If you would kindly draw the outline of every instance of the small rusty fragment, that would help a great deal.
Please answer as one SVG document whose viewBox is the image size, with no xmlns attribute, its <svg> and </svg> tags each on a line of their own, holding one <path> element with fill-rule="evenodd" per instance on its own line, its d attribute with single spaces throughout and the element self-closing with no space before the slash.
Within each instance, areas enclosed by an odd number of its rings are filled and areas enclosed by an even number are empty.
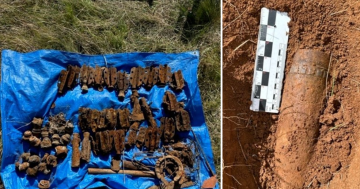
<svg viewBox="0 0 360 189">
<path fill-rule="evenodd" d="M 152 152 L 156 149 L 158 148 L 157 135 L 158 128 L 157 127 L 153 127 L 149 126 L 146 131 L 145 140 L 145 147 L 151 152 Z"/>
<path fill-rule="evenodd" d="M 115 150 L 117 155 L 120 155 L 123 150 L 124 150 L 125 136 L 125 131 L 123 130 L 116 130 L 115 133 L 114 140 Z"/>
<path fill-rule="evenodd" d="M 113 158 L 111 161 L 111 170 L 112 170 L 116 172 L 118 172 L 120 169 L 120 160 L 116 158 Z"/>
<path fill-rule="evenodd" d="M 31 136 L 29 139 L 29 141 L 31 145 L 36 147 L 40 145 L 41 144 L 41 140 L 35 136 Z"/>
<path fill-rule="evenodd" d="M 98 155 L 100 151 L 101 136 L 101 132 L 96 132 L 95 135 L 95 140 L 92 140 L 92 145 L 93 153 L 96 155 Z"/>
<path fill-rule="evenodd" d="M 144 78 L 144 70 L 145 72 L 144 68 L 140 67 L 133 67 L 130 72 L 130 80 L 131 88 L 134 89 L 138 89 L 142 85 Z"/>
<path fill-rule="evenodd" d="M 106 128 L 105 121 L 106 114 L 106 110 L 102 111 L 100 111 L 100 116 L 99 121 L 97 126 L 98 130 L 104 130 Z"/>
<path fill-rule="evenodd" d="M 150 107 L 147 103 L 145 98 L 141 98 L 140 100 L 141 108 L 143 112 L 143 114 L 145 118 L 148 122 L 150 127 L 157 127 L 157 124 L 154 118 L 153 117 L 152 112 Z"/>
<path fill-rule="evenodd" d="M 168 83 L 171 77 L 171 68 L 166 65 L 164 67 L 163 65 L 159 65 L 159 71 L 158 82 L 158 86 L 163 87 Z"/>
<path fill-rule="evenodd" d="M 89 66 L 88 68 L 89 76 L 88 74 L 87 86 L 90 87 L 94 85 L 95 81 L 95 69 Z"/>
<path fill-rule="evenodd" d="M 60 138 L 59 134 L 53 134 L 52 137 L 52 144 L 53 146 L 57 146 L 61 144 L 60 139 Z"/>
<path fill-rule="evenodd" d="M 28 162 L 31 155 L 29 154 L 31 153 L 25 153 L 21 154 L 22 163 L 23 162 Z"/>
<path fill-rule="evenodd" d="M 83 136 L 84 136 L 82 143 L 81 150 L 81 160 L 83 160 L 88 163 L 90 162 L 91 154 L 91 148 L 90 133 L 88 132 L 84 132 Z"/>
<path fill-rule="evenodd" d="M 46 125 L 45 127 L 41 128 L 41 136 L 42 138 L 47 137 L 49 137 L 49 129 Z"/>
<path fill-rule="evenodd" d="M 33 127 L 32 131 L 32 135 L 37 136 L 35 137 L 40 137 L 41 135 L 41 128 L 43 121 L 43 119 L 42 118 L 38 118 L 34 117 L 31 123 Z"/>
<path fill-rule="evenodd" d="M 50 188 L 50 181 L 48 180 L 41 180 L 38 184 L 39 189 L 46 189 Z"/>
<path fill-rule="evenodd" d="M 51 147 L 52 146 L 52 142 L 49 137 L 44 137 L 41 142 L 40 146 L 42 147 L 40 148 L 46 149 Z"/>
<path fill-rule="evenodd" d="M 172 77 L 172 81 L 170 85 L 170 87 L 174 89 L 176 91 L 181 91 L 183 88 L 185 84 L 185 83 L 182 72 L 180 71 L 182 70 L 177 70 L 179 71 L 174 72 Z"/>
<path fill-rule="evenodd" d="M 79 167 L 80 165 L 80 152 L 79 148 L 80 142 L 80 137 L 79 133 L 75 133 L 73 134 L 72 147 L 72 160 L 71 167 Z"/>
<path fill-rule="evenodd" d="M 65 130 L 65 134 L 72 134 L 73 132 L 74 126 L 72 122 L 71 121 L 67 121 L 65 125 L 64 132 Z"/>
<path fill-rule="evenodd" d="M 91 110 L 89 110 L 88 117 L 89 115 L 88 120 L 89 122 L 90 120 L 90 127 L 92 131 L 92 132 L 96 132 L 98 125 L 99 120 L 100 122 L 100 111 L 93 109 Z"/>
<path fill-rule="evenodd" d="M 88 66 L 84 65 L 82 65 L 80 72 L 80 82 L 81 88 L 83 92 L 87 92 L 88 90 L 88 83 L 90 71 Z"/>
<path fill-rule="evenodd" d="M 81 107 L 80 106 L 79 111 L 78 124 L 81 130 L 84 132 L 91 128 L 88 127 L 90 121 L 88 121 L 88 114 L 91 114 L 91 110 L 87 108 Z"/>
<path fill-rule="evenodd" d="M 164 125 L 164 130 L 163 134 L 164 138 L 164 142 L 168 143 L 169 142 L 174 142 L 175 130 L 175 126 L 174 119 L 171 117 L 164 117 L 162 118 L 161 119 L 161 125 Z"/>
<path fill-rule="evenodd" d="M 118 93 L 118 97 L 121 101 L 122 100 L 125 98 L 125 92 L 128 90 L 129 86 L 129 81 L 127 76 L 125 72 L 123 72 L 119 71 L 118 73 L 117 71 L 117 79 L 116 84 L 118 85 L 116 85 Z"/>
<path fill-rule="evenodd" d="M 59 79 L 58 80 L 57 87 L 58 85 L 58 92 L 59 94 L 63 94 L 65 87 L 68 75 L 69 72 L 65 70 L 61 70 Z"/>
<path fill-rule="evenodd" d="M 29 161 L 27 162 L 29 162 L 31 167 L 38 165 L 40 162 L 40 157 L 37 155 L 33 155 L 29 157 Z"/>
<path fill-rule="evenodd" d="M 150 168 L 149 168 L 145 165 L 142 163 L 135 161 L 130 161 L 124 160 L 123 162 L 122 160 L 122 165 L 124 169 L 135 170 L 139 170 L 150 171 Z"/>
<path fill-rule="evenodd" d="M 67 156 L 68 150 L 66 147 L 67 146 L 56 146 L 55 148 L 56 156 L 59 158 L 65 158 Z"/>
<path fill-rule="evenodd" d="M 188 112 L 182 108 L 180 108 L 179 111 L 179 113 L 175 116 L 176 124 L 177 131 L 189 131 L 191 130 L 190 117 Z"/>
<path fill-rule="evenodd" d="M 159 69 L 155 67 L 148 67 L 145 69 L 144 78 L 144 82 L 145 88 L 150 89 L 158 82 L 158 77 Z"/>
<path fill-rule="evenodd" d="M 116 131 L 114 130 L 110 130 L 108 131 L 109 133 L 109 140 L 108 147 L 107 151 L 110 152 L 111 152 L 111 151 L 113 148 L 114 140 L 116 133 Z"/>
<path fill-rule="evenodd" d="M 169 91 L 166 91 L 164 96 L 163 99 L 163 104 L 164 108 L 167 113 L 172 114 L 177 113 L 179 110 L 180 104 L 178 103 L 175 95 Z"/>
<path fill-rule="evenodd" d="M 66 145 L 70 142 L 71 138 L 70 140 L 71 136 L 70 134 L 64 134 L 63 136 L 62 134 L 60 141 L 62 145 Z"/>
<path fill-rule="evenodd" d="M 134 90 L 133 89 L 132 94 L 130 98 L 133 106 L 133 110 L 129 118 L 130 121 L 142 121 L 144 120 L 144 116 L 142 110 L 141 112 L 141 108 L 138 97 L 139 97 L 139 95 L 137 91 L 138 90 Z"/>
<path fill-rule="evenodd" d="M 101 68 L 103 69 L 103 76 L 104 84 L 108 87 L 110 84 L 110 72 L 108 68 L 106 67 Z"/>
<path fill-rule="evenodd" d="M 117 113 L 115 109 L 111 108 L 109 109 L 105 109 L 106 113 L 106 119 L 105 123 L 107 128 L 112 130 L 116 128 L 117 122 Z"/>
<path fill-rule="evenodd" d="M 120 128 L 125 129 L 129 128 L 130 127 L 130 123 L 129 119 L 130 113 L 129 109 L 125 108 L 126 109 L 118 109 L 119 124 Z"/>
<path fill-rule="evenodd" d="M 104 154 L 108 154 L 110 151 L 112 147 L 112 144 L 110 142 L 110 135 L 109 131 L 104 131 L 100 132 L 100 148 L 102 153 Z"/>
<path fill-rule="evenodd" d="M 130 127 L 129 132 L 128 141 L 127 145 L 132 146 L 136 143 L 136 135 L 140 125 L 140 122 L 134 122 Z"/>
<path fill-rule="evenodd" d="M 77 66 L 68 65 L 67 69 L 68 73 L 67 83 L 66 87 L 70 89 L 74 87 L 75 86 L 76 86 L 78 79 L 80 71 L 80 68 Z"/>
<path fill-rule="evenodd" d="M 110 67 L 109 70 L 110 75 L 108 87 L 109 89 L 113 89 L 115 87 L 117 79 L 117 71 L 115 67 Z"/>
<path fill-rule="evenodd" d="M 97 64 L 95 67 L 94 81 L 94 85 L 95 89 L 97 89 L 99 91 L 103 91 L 103 83 L 104 83 L 102 70 L 101 67 L 100 68 Z"/>
<path fill-rule="evenodd" d="M 35 166 L 33 167 L 28 167 L 26 170 L 26 174 L 29 176 L 36 176 L 37 175 L 38 167 L 39 166 Z"/>
<path fill-rule="evenodd" d="M 29 141 L 29 139 L 32 135 L 32 132 L 29 130 L 28 130 L 24 132 L 22 139 L 26 141 Z"/>
<path fill-rule="evenodd" d="M 49 174 L 51 172 L 50 169 L 47 168 L 47 164 L 45 162 L 41 162 L 38 166 L 38 172 L 41 172 L 45 174 Z"/>
<path fill-rule="evenodd" d="M 26 171 L 30 165 L 29 162 L 26 162 L 20 163 L 16 162 L 18 163 L 16 167 L 18 167 L 16 168 L 20 171 Z"/>
<path fill-rule="evenodd" d="M 157 128 L 156 143 L 155 145 L 158 147 L 160 143 L 163 136 L 164 128 L 165 125 L 161 124 L 159 128 Z"/>
<path fill-rule="evenodd" d="M 136 145 L 138 149 L 142 149 L 141 148 L 143 145 L 145 141 L 145 137 L 147 128 L 143 127 L 141 127 L 138 134 L 137 133 L 136 141 Z"/>
<path fill-rule="evenodd" d="M 57 166 L 57 157 L 53 155 L 48 155 L 46 158 L 46 164 L 50 166 L 55 167 Z"/>
</svg>

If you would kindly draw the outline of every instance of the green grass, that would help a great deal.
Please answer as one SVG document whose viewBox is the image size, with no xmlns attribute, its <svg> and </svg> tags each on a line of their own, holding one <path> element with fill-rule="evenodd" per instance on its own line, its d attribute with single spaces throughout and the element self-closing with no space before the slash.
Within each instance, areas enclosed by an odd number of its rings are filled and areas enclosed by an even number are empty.
<svg viewBox="0 0 360 189">
<path fill-rule="evenodd" d="M 52 1 L 40 0 L 4 1 L 0 0 L 0 50 L 10 49 L 22 52 L 27 52 L 42 49 L 52 49 L 91 54 L 101 54 L 138 51 L 151 52 L 178 52 L 194 50 L 200 50 L 200 63 L 198 76 L 206 119 L 211 134 L 217 172 L 220 172 L 220 1 L 210 0 L 204 0 L 154 1 L 153 6 L 149 6 L 145 1 L 111 1 L 99 0 L 95 1 L 85 0 L 74 1 L 70 0 L 58 0 L 56 4 Z"/>
</svg>

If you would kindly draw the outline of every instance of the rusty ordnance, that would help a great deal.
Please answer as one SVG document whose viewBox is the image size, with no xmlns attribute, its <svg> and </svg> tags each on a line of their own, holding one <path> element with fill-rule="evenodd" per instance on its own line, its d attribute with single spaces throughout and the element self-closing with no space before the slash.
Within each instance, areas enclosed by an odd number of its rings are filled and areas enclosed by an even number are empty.
<svg viewBox="0 0 360 189">
<path fill-rule="evenodd" d="M 163 65 L 159 65 L 159 72 L 158 81 L 158 85 L 161 87 L 165 86 L 169 81 L 170 83 L 171 75 L 172 75 L 171 72 L 171 68 L 166 65 L 162 66 Z"/>
<path fill-rule="evenodd" d="M 118 172 L 120 169 L 120 159 L 114 158 L 113 158 L 111 162 L 111 170 L 112 170 L 116 172 Z"/>
<path fill-rule="evenodd" d="M 72 162 L 71 167 L 79 167 L 80 165 L 80 152 L 79 148 L 80 144 L 80 137 L 78 133 L 74 133 L 73 135 L 72 146 Z"/>
<path fill-rule="evenodd" d="M 129 118 L 130 121 L 143 121 L 144 119 L 144 115 L 142 111 L 141 112 L 141 108 L 138 97 L 139 97 L 139 95 L 137 91 L 138 90 L 133 90 L 132 93 L 133 93 L 130 98 L 133 106 L 133 110 Z"/>
<path fill-rule="evenodd" d="M 145 141 L 145 137 L 147 128 L 143 127 L 141 127 L 137 135 L 136 140 L 136 146 L 138 149 L 142 149 L 140 148 L 144 145 Z"/>
<path fill-rule="evenodd" d="M 180 107 L 180 103 L 178 103 L 175 95 L 169 91 L 166 91 L 164 96 L 163 99 L 163 106 L 165 110 L 168 114 L 174 114 L 178 112 Z"/>
<path fill-rule="evenodd" d="M 286 189 L 295 188 L 303 188 L 304 176 L 307 170 L 305 169 L 312 155 L 314 143 L 316 139 L 319 128 L 319 117 L 324 105 L 325 93 L 325 84 L 329 60 L 329 55 L 319 51 L 309 50 L 299 50 L 295 55 L 289 72 L 286 78 L 284 88 L 280 114 L 276 133 L 275 156 L 275 174 L 279 176 L 280 180 L 280 184 L 278 188 Z"/>
<path fill-rule="evenodd" d="M 172 76 L 172 80 L 170 84 L 170 87 L 174 89 L 176 91 L 181 91 L 183 88 L 185 84 L 185 83 L 181 70 L 177 70 L 179 71 L 174 72 Z"/>
<path fill-rule="evenodd" d="M 80 83 L 82 91 L 84 91 L 84 92 L 88 91 L 88 87 L 89 71 L 89 67 L 85 65 L 82 65 L 81 69 L 80 70 Z"/>
<path fill-rule="evenodd" d="M 133 176 L 144 177 L 155 177 L 155 172 L 151 171 L 147 171 L 129 170 L 120 170 L 117 172 L 114 171 L 110 169 L 92 168 L 88 168 L 88 173 L 91 174 L 125 174 Z"/>
<path fill-rule="evenodd" d="M 128 139 L 127 144 L 129 146 L 130 146 L 134 145 L 136 142 L 136 138 L 137 132 L 139 128 L 140 124 L 140 122 L 135 122 L 130 126 Z"/>
<path fill-rule="evenodd" d="M 169 142 L 174 142 L 175 130 L 175 123 L 173 118 L 171 117 L 164 117 L 162 118 L 161 119 L 161 126 L 163 129 L 163 134 L 164 142 L 168 143 Z"/>
<path fill-rule="evenodd" d="M 122 100 L 125 98 L 125 93 L 129 87 L 129 81 L 127 77 L 127 74 L 124 72 L 118 71 L 117 74 L 117 79 L 116 84 L 117 82 L 116 89 L 118 93 L 118 97 L 121 101 Z"/>
<path fill-rule="evenodd" d="M 190 120 L 190 116 L 188 112 L 182 108 L 180 108 L 178 113 L 176 114 L 175 119 L 177 131 L 190 131 L 191 127 Z"/>
<path fill-rule="evenodd" d="M 38 184 L 39 189 L 46 189 L 50 188 L 50 181 L 48 180 L 41 180 Z"/>
<path fill-rule="evenodd" d="M 120 109 L 118 110 L 118 114 L 119 124 L 120 128 L 124 129 L 128 129 L 130 127 L 130 123 L 129 118 L 130 113 L 129 109 L 125 108 L 126 109 Z"/>
<path fill-rule="evenodd" d="M 68 76 L 68 74 L 69 72 L 65 70 L 63 70 L 60 72 L 60 76 L 58 80 L 58 93 L 61 94 L 64 92 L 65 84 L 66 84 L 66 80 Z"/>
<path fill-rule="evenodd" d="M 125 137 L 125 131 L 123 130 L 116 130 L 115 133 L 114 140 L 115 150 L 117 155 L 120 155 L 124 149 Z"/>
</svg>

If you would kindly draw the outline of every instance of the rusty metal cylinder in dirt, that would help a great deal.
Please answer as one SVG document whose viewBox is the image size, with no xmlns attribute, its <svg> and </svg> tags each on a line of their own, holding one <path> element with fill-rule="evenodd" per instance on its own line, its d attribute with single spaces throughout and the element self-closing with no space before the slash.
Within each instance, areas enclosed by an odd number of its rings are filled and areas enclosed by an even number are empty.
<svg viewBox="0 0 360 189">
<path fill-rule="evenodd" d="M 319 117 L 323 108 L 326 96 L 325 91 L 327 71 L 329 62 L 329 55 L 320 51 L 303 49 L 297 51 L 294 57 L 292 65 L 289 72 L 286 77 L 283 94 L 276 135 L 275 154 L 275 173 L 279 178 L 278 188 L 286 189 L 303 188 L 307 165 L 312 155 L 314 144 L 319 132 Z"/>
</svg>

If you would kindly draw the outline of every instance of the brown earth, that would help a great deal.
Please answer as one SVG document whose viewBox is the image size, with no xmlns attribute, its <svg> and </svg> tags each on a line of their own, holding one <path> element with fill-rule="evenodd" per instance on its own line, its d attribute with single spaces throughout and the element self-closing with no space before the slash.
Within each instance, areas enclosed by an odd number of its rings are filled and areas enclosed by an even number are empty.
<svg viewBox="0 0 360 189">
<path fill-rule="evenodd" d="M 285 181 L 276 171 L 278 163 L 273 156 L 277 153 L 274 145 L 281 145 L 281 138 L 277 138 L 278 123 L 278 115 L 274 114 L 252 112 L 249 108 L 251 104 L 250 100 L 260 15 L 260 8 L 265 7 L 281 11 L 288 12 L 291 19 L 289 41 L 287 53 L 285 83 L 287 82 L 287 75 L 292 64 L 295 52 L 299 49 L 313 49 L 320 50 L 331 55 L 330 67 L 326 87 L 325 103 L 316 119 L 316 123 L 319 128 L 313 141 L 311 151 L 307 151 L 309 158 L 303 172 L 302 188 L 360 188 L 360 149 L 359 138 L 360 130 L 358 126 L 360 115 L 360 67 L 359 63 L 360 51 L 360 2 L 355 0 L 340 0 L 314 1 L 302 0 L 296 1 L 280 0 L 246 1 L 224 0 L 223 5 L 223 122 L 223 188 L 280 188 L 283 183 L 295 183 L 299 179 L 295 177 Z M 299 152 L 295 149 L 286 155 L 291 159 L 296 159 Z M 294 136 L 298 136 L 295 131 Z"/>
</svg>

